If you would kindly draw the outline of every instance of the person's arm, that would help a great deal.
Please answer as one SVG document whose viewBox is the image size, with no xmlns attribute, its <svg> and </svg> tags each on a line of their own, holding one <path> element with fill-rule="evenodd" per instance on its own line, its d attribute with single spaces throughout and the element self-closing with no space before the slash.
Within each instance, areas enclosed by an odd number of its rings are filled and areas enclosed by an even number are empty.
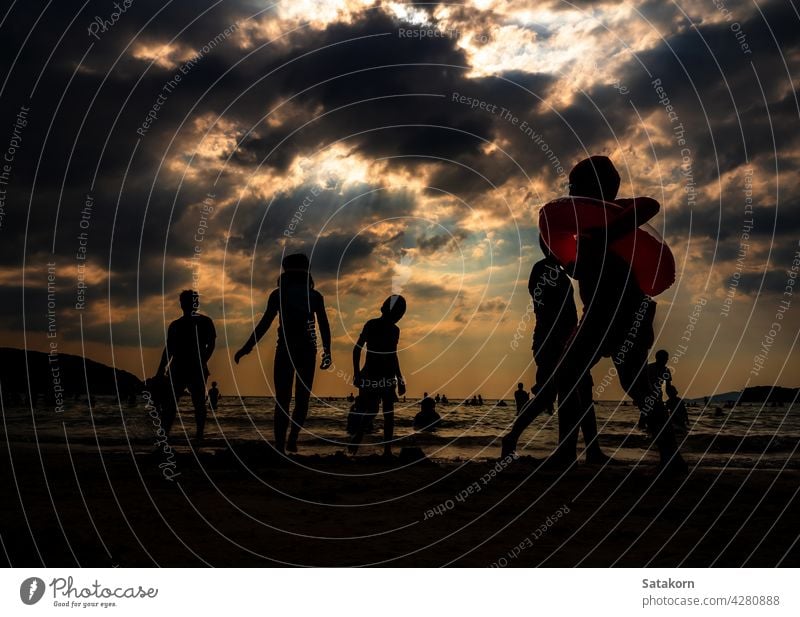
<svg viewBox="0 0 800 617">
<path fill-rule="evenodd" d="M 233 358 L 238 365 L 240 358 L 250 353 L 255 345 L 263 336 L 268 330 L 278 313 L 279 305 L 279 298 L 277 293 L 273 292 L 269 297 L 266 310 L 264 314 L 251 335 L 239 351 L 238 350 Z"/>
<path fill-rule="evenodd" d="M 640 226 L 650 221 L 660 211 L 660 205 L 656 200 L 646 197 L 622 199 L 614 201 L 623 208 L 622 212 L 616 216 L 604 227 L 592 230 L 595 237 L 605 240 L 608 245 L 630 233 Z"/>
<path fill-rule="evenodd" d="M 399 357 L 397 353 L 397 343 L 399 342 L 399 331 L 398 333 L 398 340 L 395 341 L 393 354 L 394 370 L 398 385 L 398 394 L 401 396 L 406 393 L 406 387 L 404 379 L 401 370 L 399 361 Z"/>
<path fill-rule="evenodd" d="M 215 349 L 216 332 L 212 319 L 208 318 L 209 327 L 209 331 L 208 338 L 206 342 L 205 351 L 203 357 L 203 362 L 207 363 L 213 353 Z"/>
<path fill-rule="evenodd" d="M 324 304 L 324 300 L 321 294 L 318 294 L 319 301 L 316 310 L 316 315 L 323 347 L 323 354 L 322 361 L 320 368 L 324 370 L 330 367 L 332 363 L 331 352 L 331 331 Z"/>
<path fill-rule="evenodd" d="M 159 377 L 163 376 L 168 360 L 168 353 L 166 345 L 162 353 L 160 363 L 155 375 L 155 377 Z"/>
<path fill-rule="evenodd" d="M 167 333 L 167 340 L 163 351 L 161 357 L 159 365 L 155 375 L 156 378 L 163 376 L 169 361 L 170 357 L 168 350 L 172 348 L 173 332 L 173 324 L 169 325 Z"/>
<path fill-rule="evenodd" d="M 394 354 L 395 368 L 395 372 L 397 380 L 398 386 L 398 394 L 401 396 L 406 393 L 406 385 L 400 369 L 399 358 L 396 352 Z"/>
<path fill-rule="evenodd" d="M 597 261 L 602 259 L 609 246 L 621 238 L 649 221 L 658 213 L 660 206 L 658 202 L 651 198 L 642 197 L 629 199 L 621 199 L 614 201 L 623 207 L 622 212 L 618 214 L 605 226 L 594 228 L 577 236 L 577 259 L 576 263 L 566 265 L 567 270 L 574 278 L 581 279 L 587 268 L 592 269 Z"/>
<path fill-rule="evenodd" d="M 360 361 L 362 349 L 366 342 L 367 341 L 363 330 L 354 346 L 352 354 L 353 364 L 353 385 L 360 388 Z"/>
</svg>

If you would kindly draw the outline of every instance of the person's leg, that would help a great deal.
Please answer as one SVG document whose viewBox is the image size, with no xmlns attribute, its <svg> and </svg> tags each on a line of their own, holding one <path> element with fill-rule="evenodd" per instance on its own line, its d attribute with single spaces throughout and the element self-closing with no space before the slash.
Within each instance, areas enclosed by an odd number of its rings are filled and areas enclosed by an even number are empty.
<svg viewBox="0 0 800 617">
<path fill-rule="evenodd" d="M 282 454 L 285 450 L 286 435 L 289 424 L 289 408 L 295 371 L 289 354 L 283 346 L 279 345 L 276 351 L 273 371 L 275 395 L 274 430 L 275 447 Z"/>
<path fill-rule="evenodd" d="M 582 411 L 580 422 L 580 427 L 584 438 L 586 458 L 587 462 L 594 463 L 601 463 L 607 461 L 609 457 L 603 453 L 600 447 L 598 439 L 598 433 L 595 409 L 593 401 L 593 382 L 591 378 L 591 374 L 587 373 L 581 381 L 580 385 L 581 391 L 581 404 L 587 406 Z"/>
<path fill-rule="evenodd" d="M 394 427 L 394 391 L 389 393 L 383 392 L 380 397 L 382 399 L 384 419 L 384 456 L 391 456 L 392 452 L 391 445 L 393 441 Z"/>
<path fill-rule="evenodd" d="M 316 366 L 316 349 L 303 354 L 298 354 L 295 360 L 295 369 L 296 373 L 295 384 L 295 403 L 287 445 L 287 449 L 292 452 L 297 452 L 297 441 L 300 430 L 304 425 L 308 412 L 310 398 Z"/>
<path fill-rule="evenodd" d="M 374 392 L 360 389 L 359 394 L 359 417 L 357 427 L 350 444 L 348 448 L 351 454 L 356 454 L 363 437 L 368 419 L 377 414 L 380 399 Z"/>
<path fill-rule="evenodd" d="M 577 453 L 578 432 L 584 417 L 589 417 L 587 427 L 589 432 L 588 441 L 593 442 L 596 436 L 596 424 L 592 402 L 591 377 L 591 370 L 598 360 L 605 333 L 605 326 L 601 323 L 595 323 L 584 316 L 574 336 L 569 343 L 558 368 L 558 388 L 559 444 L 553 458 L 569 463 L 576 459 Z"/>
<path fill-rule="evenodd" d="M 676 470 L 685 468 L 685 464 L 678 450 L 671 423 L 666 421 L 666 412 L 665 407 L 659 396 L 655 396 L 649 380 L 647 368 L 647 359 L 649 348 L 637 343 L 624 354 L 614 355 L 614 362 L 622 385 L 644 416 L 649 430 L 654 437 L 659 453 L 662 466 L 673 465 Z"/>
<path fill-rule="evenodd" d="M 503 438 L 501 456 L 504 458 L 514 452 L 522 434 L 541 412 L 552 406 L 557 394 L 557 387 L 555 381 L 555 368 L 559 357 L 549 357 L 545 354 L 539 353 L 534 355 L 537 363 L 536 382 L 537 393 L 523 405 L 510 430 Z"/>
<path fill-rule="evenodd" d="M 166 378 L 159 386 L 160 391 L 159 400 L 161 427 L 168 437 L 177 414 L 177 403 L 183 390 L 183 384 L 175 382 L 171 382 Z"/>
<path fill-rule="evenodd" d="M 207 413 L 206 402 L 206 397 L 205 380 L 201 381 L 199 378 L 190 385 L 190 392 L 195 413 L 196 427 L 196 438 L 198 441 L 203 439 Z"/>
</svg>

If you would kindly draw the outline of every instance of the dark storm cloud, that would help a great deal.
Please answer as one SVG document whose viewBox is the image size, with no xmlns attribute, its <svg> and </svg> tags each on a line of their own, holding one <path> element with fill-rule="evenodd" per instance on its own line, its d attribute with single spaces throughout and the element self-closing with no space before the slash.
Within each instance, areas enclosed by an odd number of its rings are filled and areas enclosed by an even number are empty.
<svg viewBox="0 0 800 617">
<path fill-rule="evenodd" d="M 393 238 L 376 238 L 370 224 L 407 215 L 413 210 L 413 196 L 403 190 L 390 191 L 364 184 L 349 187 L 345 190 L 327 189 L 317 185 L 309 184 L 300 186 L 290 193 L 281 194 L 271 201 L 244 200 L 231 222 L 232 209 L 227 210 L 216 224 L 231 227 L 231 233 L 225 245 L 227 250 L 242 255 L 250 255 L 255 251 L 260 261 L 279 264 L 284 247 L 275 240 L 285 241 L 287 251 L 304 251 L 310 255 L 313 249 L 315 267 L 335 272 L 340 266 L 346 274 L 361 260 L 367 258 L 377 245 Z M 244 280 L 234 271 L 234 280 L 250 282 L 250 273 Z M 350 230 L 348 235 L 340 230 Z"/>
<path fill-rule="evenodd" d="M 739 279 L 738 284 L 738 289 L 749 296 L 762 295 L 760 296 L 782 295 L 787 285 L 787 278 L 786 273 L 779 271 L 769 271 L 765 272 L 753 272 L 743 273 Z"/>
<path fill-rule="evenodd" d="M 306 246 L 304 251 L 309 255 L 313 271 L 329 275 L 340 275 L 346 273 L 352 273 L 357 267 L 362 267 L 366 270 L 371 269 L 368 260 L 377 243 L 362 236 L 355 236 L 337 233 L 323 236 L 316 239 L 312 245 Z"/>
<path fill-rule="evenodd" d="M 443 249 L 450 251 L 457 250 L 460 242 L 468 237 L 468 233 L 464 230 L 456 228 L 448 231 L 450 232 L 428 235 L 424 235 L 417 237 L 417 245 L 421 253 L 427 255 L 436 253 Z"/>
<path fill-rule="evenodd" d="M 443 285 L 432 283 L 416 282 L 412 282 L 405 286 L 403 293 L 415 298 L 422 300 L 435 300 L 448 299 L 448 301 L 461 294 L 458 290 L 449 288 Z"/>
<path fill-rule="evenodd" d="M 728 22 L 698 26 L 668 38 L 652 49 L 639 53 L 620 74 L 620 81 L 632 91 L 635 105 L 642 112 L 660 107 L 652 82 L 659 80 L 683 124 L 694 154 L 696 174 L 704 178 L 713 178 L 719 172 L 724 173 L 744 163 L 747 154 L 751 160 L 762 154 L 773 154 L 773 146 L 769 122 L 775 127 L 787 122 L 796 123 L 798 110 L 791 91 L 792 85 L 784 64 L 800 47 L 796 34 L 796 16 L 788 4 L 771 1 L 763 7 L 764 18 L 757 13 L 740 25 L 753 54 L 744 54 Z M 797 135 L 782 130 L 780 135 L 775 135 L 778 149 L 797 144 Z M 664 113 L 663 124 L 669 123 Z M 766 101 L 761 96 L 762 87 Z"/>
<path fill-rule="evenodd" d="M 786 174 L 794 175 L 792 163 L 799 145 L 797 95 L 784 63 L 788 63 L 790 74 L 796 72 L 800 41 L 796 36 L 796 15 L 786 3 L 773 2 L 762 5 L 763 18 L 756 10 L 745 13 L 740 25 L 752 54 L 743 53 L 729 22 L 698 24 L 691 28 L 681 28 L 651 49 L 638 53 L 615 76 L 630 94 L 623 96 L 614 88 L 598 85 L 561 112 L 566 123 L 544 122 L 559 134 L 552 140 L 567 149 L 563 158 L 573 161 L 592 151 L 595 144 L 614 136 L 623 137 L 640 122 L 633 108 L 643 117 L 654 114 L 655 123 L 665 131 L 670 143 L 656 145 L 654 154 L 661 160 L 681 159 L 683 152 L 676 140 L 675 128 L 682 125 L 691 163 L 689 175 L 674 174 L 681 205 L 666 214 L 666 236 L 678 237 L 689 233 L 720 241 L 719 256 L 724 260 L 736 257 L 739 236 L 745 223 L 743 181 L 749 167 L 756 182 L 782 172 L 783 200 L 794 200 L 794 180 L 785 181 Z M 784 237 L 796 233 L 796 217 L 783 204 L 776 214 L 774 197 L 769 200 L 756 196 L 754 234 L 769 241 L 768 234 Z M 733 173 L 736 181 L 724 189 L 719 199 L 707 200 L 701 195 L 697 203 L 690 203 L 683 191 L 691 181 L 698 188 L 716 189 L 719 176 Z M 653 86 L 658 79 L 676 114 L 671 121 Z M 588 148 L 569 151 L 578 136 Z M 688 22 L 679 14 L 675 24 Z M 661 19 L 671 20 L 665 12 Z"/>
<path fill-rule="evenodd" d="M 208 192 L 216 192 L 218 201 L 237 195 L 251 170 L 285 173 L 299 156 L 310 156 L 340 141 L 355 157 L 386 158 L 390 169 L 431 170 L 429 198 L 451 194 L 480 209 L 493 187 L 531 175 L 555 186 L 560 180 L 541 143 L 499 112 L 504 109 L 523 122 L 555 153 L 564 169 L 617 136 L 625 138 L 639 122 L 631 102 L 643 114 L 662 111 L 651 82 L 659 77 L 686 127 L 692 151 L 694 178 L 701 187 L 745 163 L 745 148 L 758 173 L 770 173 L 770 157 L 798 149 L 797 102 L 783 60 L 796 75 L 798 46 L 796 18 L 789 5 L 771 1 L 742 22 L 753 57 L 743 55 L 728 23 L 688 25 L 623 66 L 618 78 L 631 92 L 630 101 L 610 85 L 597 85 L 557 110 L 542 103 L 559 77 L 518 72 L 471 78 L 468 55 L 450 38 L 408 39 L 397 34 L 402 23 L 378 10 L 367 10 L 349 22 L 321 28 L 303 27 L 273 45 L 241 49 L 229 38 L 197 62 L 165 101 L 144 138 L 136 132 L 177 70 L 131 56 L 136 45 L 160 46 L 176 37 L 176 56 L 196 50 L 256 10 L 248 3 L 225 2 L 159 3 L 136 2 L 99 41 L 86 34 L 94 16 L 107 17 L 111 4 L 91 2 L 67 29 L 77 7 L 51 2 L 35 29 L 33 25 L 46 2 L 16 3 L 5 28 L 0 68 L 9 80 L 0 99 L 0 117 L 8 127 L 22 104 L 31 106 L 31 116 L 13 169 L 2 233 L 15 242 L 0 242 L 0 258 L 4 264 L 45 263 L 55 231 L 55 260 L 72 266 L 86 193 L 94 195 L 88 246 L 90 264 L 110 269 L 110 285 L 90 289 L 90 300 L 110 294 L 112 306 L 130 306 L 189 285 L 190 270 L 176 264 L 192 255 L 199 204 Z M 230 260 L 227 273 L 234 281 L 264 288 L 273 284 L 285 238 L 290 247 L 314 252 L 314 270 L 324 274 L 369 268 L 380 244 L 396 240 L 354 233 L 373 222 L 414 212 L 413 195 L 403 187 L 383 187 L 371 183 L 341 191 L 325 190 L 318 196 L 296 233 L 285 236 L 287 227 L 312 186 L 307 184 L 277 195 L 267 211 L 267 201 L 245 196 L 232 220 L 232 208 L 215 212 L 205 251 L 226 248 L 236 256 L 255 260 Z M 686 233 L 690 214 L 693 233 L 734 242 L 741 225 L 736 187 L 717 202 L 679 208 L 667 217 L 667 235 Z M 200 139 L 195 120 L 223 115 L 239 143 L 212 161 L 194 159 L 190 176 L 178 189 L 179 170 L 159 168 L 163 160 L 188 162 Z M 20 327 L 22 289 L 10 285 L 1 292 L 11 327 Z M 649 1 L 640 10 L 666 32 L 683 18 Z M 776 232 L 781 240 L 797 233 L 797 215 L 780 205 Z M 480 21 L 498 18 L 466 7 L 453 7 L 460 21 L 480 28 Z M 445 249 L 450 241 L 440 234 L 415 239 L 423 254 Z M 41 290 L 26 291 L 27 307 L 41 305 Z M 768 220 L 774 204 L 758 203 L 758 220 Z M 674 157 L 679 153 L 673 146 L 658 145 L 656 155 Z M 91 325 L 90 337 L 108 338 L 105 326 Z M 212 186 L 228 156 L 230 169 Z M 502 144 L 506 152 L 485 149 L 487 143 Z M 766 224 L 754 231 L 768 241 Z M 327 218 L 351 199 L 328 226 Z M 75 67 L 93 43 L 80 71 Z M 273 123 L 262 121 L 271 109 Z M 736 255 L 725 247 L 720 256 Z M 423 297 L 433 290 L 415 289 Z M 664 114 L 659 121 L 671 130 Z"/>
</svg>

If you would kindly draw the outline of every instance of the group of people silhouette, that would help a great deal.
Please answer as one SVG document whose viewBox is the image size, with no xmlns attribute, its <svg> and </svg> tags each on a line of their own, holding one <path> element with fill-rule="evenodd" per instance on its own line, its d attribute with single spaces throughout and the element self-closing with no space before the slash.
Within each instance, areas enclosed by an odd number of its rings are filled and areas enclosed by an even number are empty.
<svg viewBox="0 0 800 617">
<path fill-rule="evenodd" d="M 632 199 L 623 212 L 603 229 L 579 237 L 576 263 L 561 264 L 539 238 L 544 257 L 533 266 L 528 283 L 536 318 L 532 346 L 536 372 L 531 398 L 521 383 L 514 395 L 518 413 L 511 429 L 502 439 L 502 456 L 512 455 L 524 430 L 543 411 L 552 411 L 558 400 L 559 445 L 546 463 L 562 467 L 576 462 L 578 431 L 583 433 L 587 463 L 605 463 L 610 459 L 600 448 L 592 392 L 591 368 L 603 357 L 612 357 L 623 388 L 642 412 L 640 421 L 654 435 L 664 469 L 683 472 L 687 468 L 678 449 L 661 390 L 665 383 L 671 399 L 678 399 L 662 352 L 657 353 L 656 362 L 648 366 L 648 355 L 654 341 L 653 322 L 656 304 L 639 287 L 628 263 L 611 252 L 608 246 L 655 214 L 643 211 Z M 315 289 L 306 254 L 285 255 L 276 288 L 269 295 L 265 312 L 249 337 L 233 357 L 237 364 L 252 351 L 277 317 L 279 321 L 273 371 L 275 399 L 274 446 L 280 453 L 297 451 L 298 437 L 307 417 L 317 361 L 317 328 L 322 342 L 321 370 L 331 367 L 331 332 L 322 295 Z M 351 433 L 350 452 L 355 454 L 373 418 L 383 409 L 383 452 L 390 456 L 394 430 L 394 402 L 407 391 L 397 352 L 400 334 L 398 324 L 408 308 L 404 296 L 392 294 L 381 304 L 380 315 L 366 322 L 353 348 L 353 385 L 359 388 L 347 431 Z M 188 289 L 179 295 L 183 316 L 170 324 L 159 368 L 151 383 L 162 384 L 161 408 L 163 429 L 168 432 L 175 418 L 179 399 L 188 391 L 194 407 L 198 440 L 203 438 L 206 415 L 208 361 L 214 351 L 216 334 L 212 319 L 199 313 L 199 294 Z M 609 158 L 595 155 L 578 163 L 569 174 L 569 196 L 615 201 L 621 179 Z M 430 429 L 442 420 L 435 410 L 436 401 L 425 393 L 414 426 Z M 577 280 L 584 312 L 578 317 L 571 279 Z M 636 315 L 641 323 L 632 336 L 630 325 Z M 483 404 L 477 395 L 463 404 Z M 211 400 L 216 409 L 218 390 Z M 294 411 L 289 412 L 294 390 Z"/>
<path fill-rule="evenodd" d="M 641 210 L 658 202 L 629 200 L 619 215 L 603 227 L 578 237 L 575 263 L 561 264 L 539 238 L 544 257 L 533 266 L 529 280 L 529 289 L 536 317 L 532 348 L 537 370 L 533 398 L 523 403 L 511 429 L 502 439 L 502 455 L 507 456 L 514 452 L 521 434 L 542 411 L 549 409 L 558 401 L 559 444 L 548 462 L 557 466 L 569 466 L 577 459 L 578 430 L 583 434 L 587 463 L 605 463 L 610 458 L 600 449 L 593 399 L 592 367 L 603 357 L 611 357 L 622 386 L 637 406 L 658 447 L 661 467 L 668 472 L 685 472 L 686 465 L 678 450 L 672 426 L 668 420 L 659 382 L 648 368 L 648 356 L 654 341 L 654 322 L 656 303 L 642 291 L 632 271 L 632 265 L 609 250 L 612 244 L 654 216 L 656 212 Z M 578 163 L 569 173 L 569 195 L 614 203 L 620 186 L 620 177 L 611 160 L 603 156 L 593 156 Z M 584 311 L 579 319 L 570 278 L 577 280 Z"/>
</svg>

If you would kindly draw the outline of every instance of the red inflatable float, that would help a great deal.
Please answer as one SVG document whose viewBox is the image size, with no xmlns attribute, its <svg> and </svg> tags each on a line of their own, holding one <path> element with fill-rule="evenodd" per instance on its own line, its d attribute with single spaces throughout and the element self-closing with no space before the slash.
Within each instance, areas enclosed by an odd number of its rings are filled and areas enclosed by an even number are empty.
<svg viewBox="0 0 800 617">
<path fill-rule="evenodd" d="M 636 223 L 640 226 L 609 244 L 608 249 L 632 265 L 632 271 L 642 291 L 651 296 L 659 295 L 675 282 L 675 261 L 669 246 L 662 240 L 656 230 L 645 223 L 658 212 L 658 202 L 649 198 L 622 199 L 611 202 L 579 197 L 566 197 L 549 202 L 539 212 L 539 230 L 544 243 L 560 263 L 565 266 L 576 261 L 578 246 L 577 237 L 597 228 L 607 227 L 625 211 L 634 205 L 637 215 Z"/>
</svg>

